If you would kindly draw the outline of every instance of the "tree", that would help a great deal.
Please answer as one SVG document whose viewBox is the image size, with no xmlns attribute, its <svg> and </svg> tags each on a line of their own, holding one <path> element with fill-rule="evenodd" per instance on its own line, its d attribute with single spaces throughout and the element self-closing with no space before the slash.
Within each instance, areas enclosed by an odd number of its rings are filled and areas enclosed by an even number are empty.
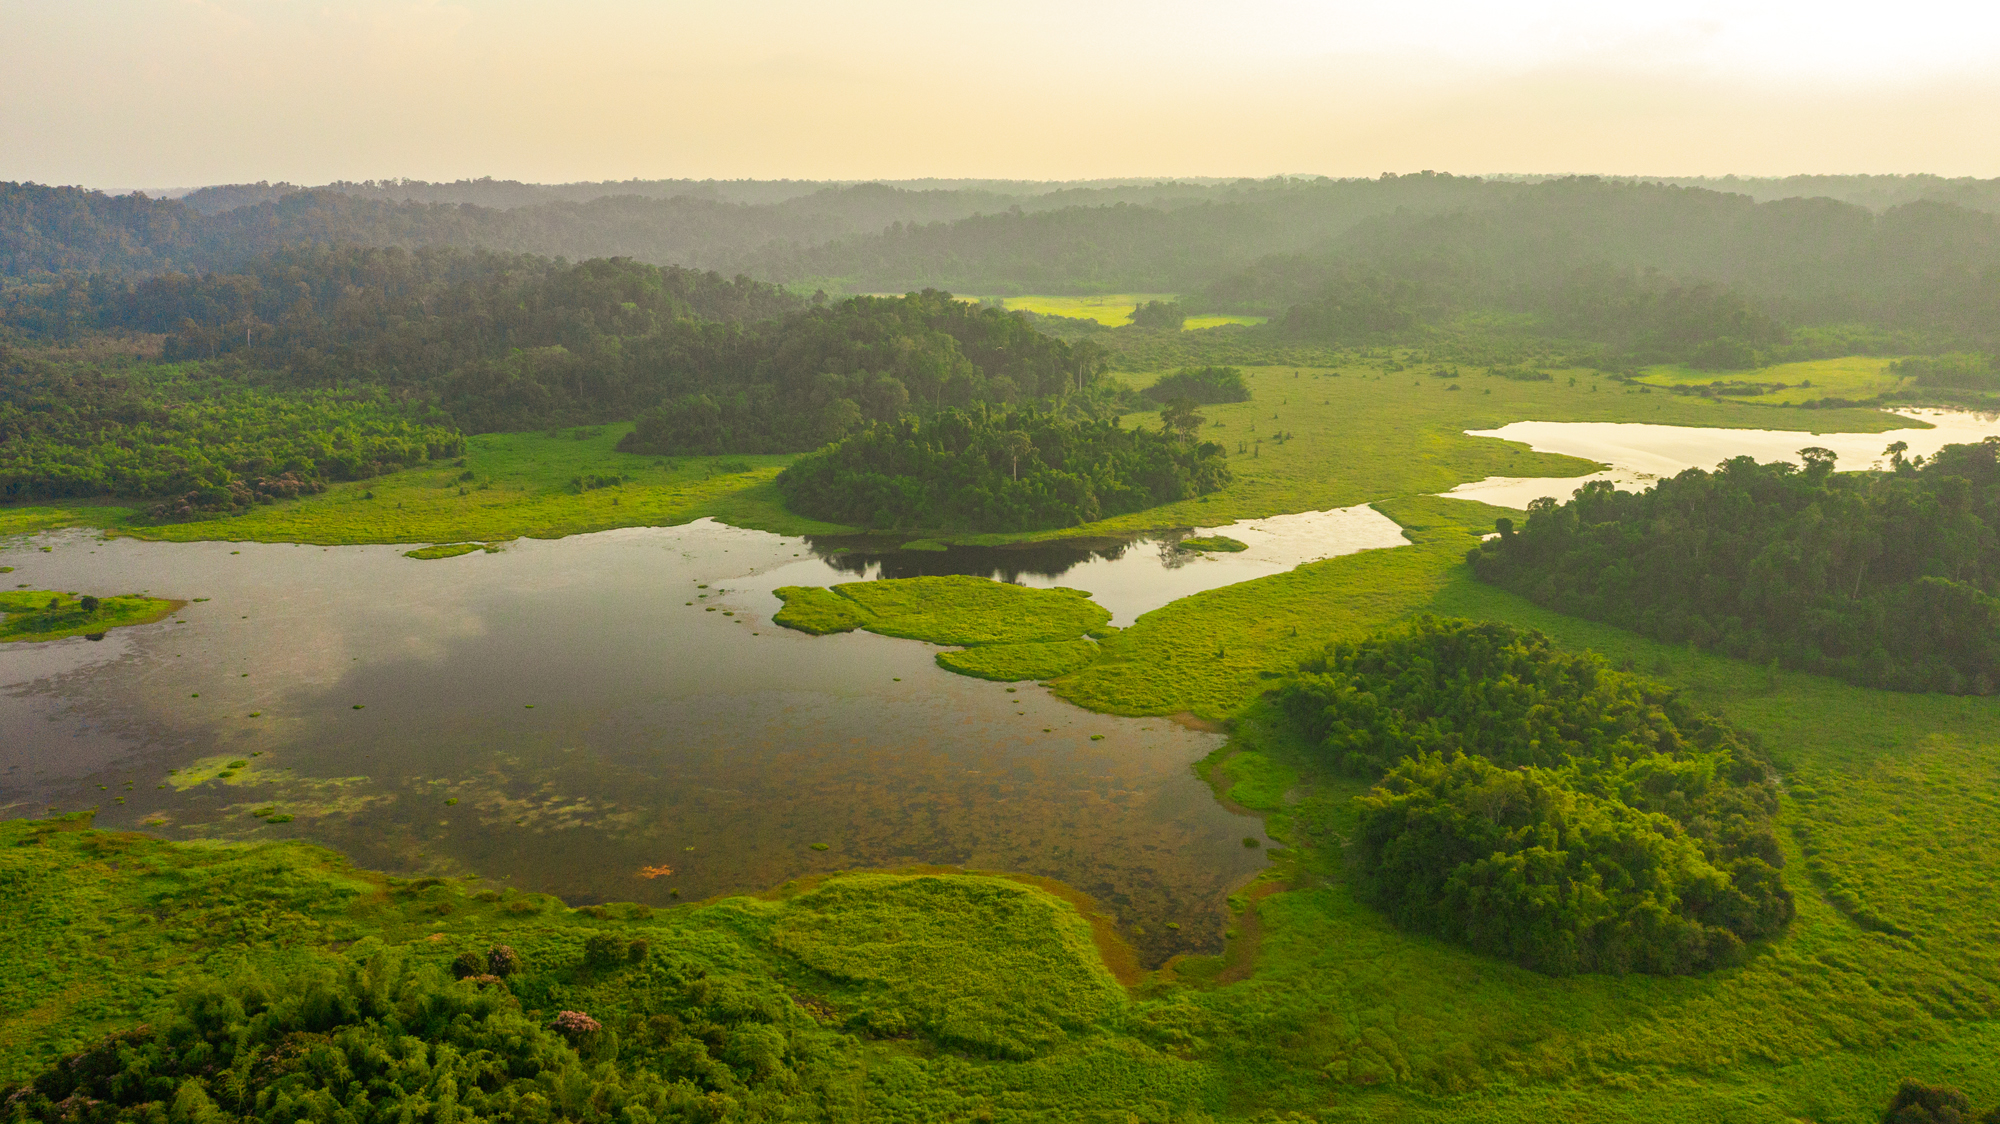
<svg viewBox="0 0 2000 1124">
<path fill-rule="evenodd" d="M 1019 430 L 1011 430 L 1005 435 L 1004 446 L 1010 458 L 1012 479 L 1019 481 L 1018 465 L 1021 458 L 1034 455 L 1034 446 L 1029 434 Z"/>
<path fill-rule="evenodd" d="M 1161 409 L 1160 414 L 1163 427 L 1175 433 L 1183 443 L 1192 444 L 1199 429 L 1207 419 L 1197 412 L 1197 405 L 1192 398 L 1180 397 L 1171 400 Z"/>
<path fill-rule="evenodd" d="M 1178 302 L 1152 300 L 1136 306 L 1129 317 L 1132 324 L 1139 327 L 1172 331 L 1178 331 L 1183 327 L 1186 319 L 1186 312 Z"/>
</svg>

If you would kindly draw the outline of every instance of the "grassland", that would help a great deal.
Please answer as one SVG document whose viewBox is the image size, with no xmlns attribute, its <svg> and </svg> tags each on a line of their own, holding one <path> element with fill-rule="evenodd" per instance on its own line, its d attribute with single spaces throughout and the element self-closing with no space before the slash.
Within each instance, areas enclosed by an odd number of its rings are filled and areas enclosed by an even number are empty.
<svg viewBox="0 0 2000 1124">
<path fill-rule="evenodd" d="M 1266 367 L 1245 370 L 1251 401 L 1204 407 L 1204 438 L 1227 446 L 1236 481 L 1219 493 L 1073 528 L 1021 534 L 945 536 L 952 542 L 987 544 L 1203 525 L 1439 492 L 1489 476 L 1583 476 L 1593 464 L 1464 433 L 1517 421 L 1637 421 L 1718 427 L 1874 432 L 1908 425 L 1907 420 L 1865 409 L 1796 411 L 1628 388 L 1581 370 L 1533 384 L 1477 375 L 1447 381 L 1404 367 L 1405 355 L 1324 368 Z M 708 516 L 734 525 L 789 534 L 835 533 L 844 529 L 785 511 L 772 480 L 791 457 L 658 458 L 615 451 L 623 425 L 548 434 L 489 434 L 470 438 L 464 464 L 441 464 L 333 486 L 322 494 L 197 521 L 149 526 L 124 507 L 89 505 L 0 508 L 0 534 L 77 525 L 167 541 L 256 541 L 318 544 L 498 542 L 521 537 L 545 538 L 632 526 L 673 525 Z M 619 477 L 616 487 L 579 490 L 574 481 L 592 476 Z M 1157 414 L 1126 417 L 1124 424 L 1158 426 Z"/>
<path fill-rule="evenodd" d="M 990 299 L 1000 300 L 1006 309 L 1076 319 L 1091 319 L 1111 328 L 1130 324 L 1129 315 L 1136 306 L 1151 300 L 1172 301 L 1176 299 L 1174 294 L 1147 293 L 1076 296 L 1034 295 Z M 1200 330 L 1229 324 L 1252 325 L 1264 323 L 1267 317 L 1217 314 L 1188 317 L 1183 326 L 1184 331 Z"/>
<path fill-rule="evenodd" d="M 1840 358 L 1804 361 L 1734 372 L 1699 371 L 1679 366 L 1655 366 L 1641 371 L 1638 381 L 1650 385 L 1670 388 L 1678 386 L 1705 387 L 1715 384 L 1749 383 L 1768 388 L 1758 395 L 1732 396 L 1744 402 L 1768 405 L 1794 405 L 1830 398 L 1859 402 L 1907 388 L 1907 379 L 1890 371 L 1894 358 L 1852 356 Z"/>
<path fill-rule="evenodd" d="M 1235 481 L 1220 492 L 1074 528 L 1021 535 L 950 536 L 953 542 L 989 543 L 1223 524 L 1231 521 L 1431 494 L 1490 476 L 1582 476 L 1598 466 L 1577 458 L 1534 452 L 1521 444 L 1467 436 L 1466 430 L 1496 428 L 1514 421 L 1631 421 L 1726 428 L 1875 432 L 1909 425 L 1907 419 L 1867 409 L 1776 410 L 1729 400 L 1712 400 L 1628 387 L 1585 371 L 1561 372 L 1550 382 L 1520 382 L 1477 374 L 1441 380 L 1399 360 L 1377 359 L 1331 368 L 1252 367 L 1243 373 L 1253 395 L 1248 402 L 1203 406 L 1203 439 L 1224 444 Z M 1158 426 L 1157 413 L 1128 415 L 1123 424 Z M 1133 382 L 1144 386 L 1156 376 L 1142 373 Z"/>
<path fill-rule="evenodd" d="M 786 512 L 772 482 L 791 456 L 664 458 L 617 452 L 614 447 L 630 425 L 616 425 L 545 434 L 489 434 L 470 437 L 465 458 L 361 481 L 334 484 L 319 495 L 251 508 L 243 513 L 175 523 L 150 524 L 130 508 L 90 505 L 0 509 L 0 534 L 93 525 L 111 533 L 164 541 L 300 542 L 321 545 L 376 543 L 484 544 L 523 537 L 548 538 L 633 526 L 673 525 L 711 516 L 734 525 L 791 534 L 835 532 L 843 529 Z M 621 479 L 616 486 L 581 489 L 576 481 L 595 476 Z"/>
<path fill-rule="evenodd" d="M 1990 956 L 2000 895 L 1992 879 L 2000 845 L 2000 704 L 1994 700 L 1894 694 L 1743 664 L 1555 614 L 1474 581 L 1460 559 L 1498 510 L 1442 499 L 1381 505 L 1408 528 L 1414 547 L 1348 556 L 1171 603 L 1106 641 L 1104 660 L 1057 683 L 1058 692 L 1084 705 L 1127 712 L 1235 715 L 1236 736 L 1206 767 L 1221 799 L 1265 814 L 1268 834 L 1289 844 L 1263 886 L 1237 898 L 1238 928 L 1255 934 L 1254 974 L 1225 958 L 1184 962 L 1171 975 L 1202 989 L 1198 1003 L 1218 1018 L 1263 1028 L 1270 1050 L 1237 1054 L 1259 1111 L 1308 1111 L 1320 1119 L 1871 1120 L 1902 1075 L 1963 1085 L 1979 1103 L 2000 1098 L 2000 968 Z M 1694 978 L 1623 977 L 1550 980 L 1396 931 L 1347 892 L 1340 850 L 1360 784 L 1333 775 L 1262 709 L 1259 692 L 1305 649 L 1425 612 L 1507 620 L 1657 674 L 1759 737 L 1788 782 L 1781 824 L 1801 915 L 1787 936 L 1760 948 L 1745 967 Z"/>
<path fill-rule="evenodd" d="M 136 595 L 102 597 L 94 609 L 87 609 L 78 595 L 46 590 L 0 590 L 0 642 L 23 642 L 46 641 L 82 635 L 100 635 L 114 628 L 154 623 L 168 616 L 185 603 Z"/>
<path fill-rule="evenodd" d="M 77 819 L 0 822 L 0 898 L 10 915 L 0 943 L 0 1084 L 31 1075 L 110 1030 L 148 1019 L 194 977 L 282 976 L 323 967 L 330 950 L 391 948 L 418 964 L 443 969 L 457 954 L 506 943 L 525 964 L 507 985 L 534 1018 L 560 1009 L 582 1010 L 605 1020 L 675 1011 L 654 974 L 594 969 L 584 963 L 585 942 L 601 934 L 646 940 L 673 965 L 668 978 L 705 982 L 685 993 L 736 1023 L 754 1044 L 759 1025 L 781 1028 L 794 1046 L 785 1078 L 730 1119 L 854 1119 L 865 1101 L 869 1119 L 917 1122 L 1004 1112 L 1020 1104 L 1069 1105 L 1088 1112 L 1143 1110 L 1152 1119 L 1217 1096 L 1208 1068 L 1118 1029 L 1134 1005 L 1105 967 L 1091 922 L 1060 898 L 1023 881 L 955 873 L 837 875 L 772 893 L 659 911 L 631 904 L 568 909 L 555 899 L 471 881 L 397 880 L 354 868 L 332 853 L 298 844 L 177 844 L 96 830 Z"/>
</svg>

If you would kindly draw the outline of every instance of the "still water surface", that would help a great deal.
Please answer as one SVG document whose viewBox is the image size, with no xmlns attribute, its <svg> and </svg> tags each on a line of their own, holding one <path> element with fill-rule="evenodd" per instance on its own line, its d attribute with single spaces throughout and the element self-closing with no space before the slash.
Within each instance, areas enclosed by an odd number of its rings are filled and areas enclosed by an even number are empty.
<svg viewBox="0 0 2000 1124">
<path fill-rule="evenodd" d="M 1221 808 L 1189 767 L 1223 739 L 1170 721 L 1091 715 L 1030 684 L 992 684 L 937 669 L 932 646 L 860 633 L 816 638 L 770 625 L 774 587 L 923 572 L 966 572 L 1090 590 L 1123 622 L 1180 596 L 1353 550 L 1404 542 L 1392 522 L 1363 507 L 1223 527 L 1253 549 L 1209 558 L 1171 549 L 1177 538 L 946 553 L 892 552 L 859 540 L 813 543 L 708 522 L 514 543 L 502 552 L 420 563 L 389 547 L 150 543 L 71 532 L 0 545 L 12 581 L 35 588 L 152 593 L 191 601 L 171 621 L 84 639 L 0 648 L 0 816 L 100 806 L 100 824 L 179 837 L 306 838 L 340 848 L 364 864 L 403 872 L 474 873 L 572 901 L 690 899 L 763 888 L 812 871 L 934 863 L 1053 876 L 1097 897 L 1125 925 L 1148 960 L 1220 944 L 1221 900 L 1263 863 L 1261 828 Z M 268 809 L 295 819 L 271 825 L 249 813 Z"/>
<path fill-rule="evenodd" d="M 1910 455 L 1930 456 L 1947 444 L 1975 443 L 2000 432 L 2000 415 L 1951 410 L 1912 408 L 1892 412 L 1926 423 L 1930 428 L 1907 428 L 1878 433 L 1826 433 L 1670 426 L 1638 423 L 1517 422 L 1494 430 L 1467 431 L 1469 435 L 1525 442 L 1535 451 L 1567 454 L 1607 464 L 1609 470 L 1577 478 L 1529 478 L 1493 477 L 1460 485 L 1444 495 L 1524 510 L 1534 499 L 1546 496 L 1565 501 L 1586 482 L 1610 479 L 1620 490 L 1643 490 L 1692 466 L 1710 470 L 1722 461 L 1747 454 L 1762 462 L 1785 460 L 1800 464 L 1797 450 L 1817 445 L 1837 453 L 1839 470 L 1865 469 L 1884 461 L 1886 448 L 1897 440 L 1908 444 Z"/>
</svg>

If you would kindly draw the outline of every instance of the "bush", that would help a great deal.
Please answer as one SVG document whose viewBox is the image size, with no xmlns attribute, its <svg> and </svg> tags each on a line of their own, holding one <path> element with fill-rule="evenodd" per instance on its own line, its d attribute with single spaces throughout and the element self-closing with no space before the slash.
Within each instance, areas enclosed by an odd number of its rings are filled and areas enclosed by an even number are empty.
<svg viewBox="0 0 2000 1124">
<path fill-rule="evenodd" d="M 512 947 L 504 945 L 496 945 L 490 949 L 487 955 L 487 971 L 493 976 L 504 978 L 520 970 L 524 966 L 522 960 Z"/>
<path fill-rule="evenodd" d="M 1182 305 L 1176 301 L 1163 301 L 1155 299 L 1137 305 L 1129 316 L 1130 324 L 1139 327 L 1159 330 L 1178 331 L 1184 326 L 1187 315 Z"/>
<path fill-rule="evenodd" d="M 453 974 L 456 978 L 463 979 L 488 973 L 488 960 L 473 952 L 468 951 L 459 954 L 452 963 L 451 968 Z"/>
<path fill-rule="evenodd" d="M 1234 367 L 1205 366 L 1183 368 L 1159 379 L 1142 393 L 1147 399 L 1162 403 L 1178 398 L 1188 398 L 1201 405 L 1247 401 L 1252 397 L 1239 369 Z"/>
<path fill-rule="evenodd" d="M 584 948 L 585 962 L 592 967 L 609 967 L 623 964 L 628 960 L 627 941 L 617 936 L 606 932 L 593 935 L 586 940 Z"/>
</svg>

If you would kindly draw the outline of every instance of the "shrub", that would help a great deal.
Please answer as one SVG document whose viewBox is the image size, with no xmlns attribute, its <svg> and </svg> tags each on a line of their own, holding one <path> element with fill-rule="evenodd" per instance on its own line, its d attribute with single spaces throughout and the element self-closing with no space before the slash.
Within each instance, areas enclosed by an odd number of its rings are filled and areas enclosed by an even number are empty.
<svg viewBox="0 0 2000 1124">
<path fill-rule="evenodd" d="M 1206 366 L 1184 368 L 1162 377 L 1141 393 L 1145 398 L 1162 403 L 1178 398 L 1188 398 L 1201 405 L 1247 401 L 1252 397 L 1239 369 L 1234 367 Z"/>
<path fill-rule="evenodd" d="M 504 978 L 518 971 L 524 966 L 520 957 L 510 946 L 496 945 L 490 949 L 487 955 L 487 966 L 489 974 Z"/>
<path fill-rule="evenodd" d="M 584 948 L 585 962 L 594 967 L 607 967 L 625 963 L 628 958 L 626 941 L 613 934 L 599 933 L 593 935 L 586 940 Z"/>
</svg>

